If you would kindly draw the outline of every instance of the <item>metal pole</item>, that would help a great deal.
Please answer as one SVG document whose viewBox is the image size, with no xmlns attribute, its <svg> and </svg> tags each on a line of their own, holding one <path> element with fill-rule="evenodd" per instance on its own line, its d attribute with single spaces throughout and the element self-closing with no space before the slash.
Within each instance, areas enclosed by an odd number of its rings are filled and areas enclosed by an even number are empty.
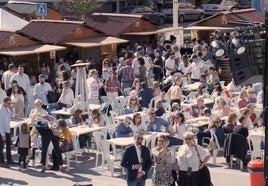
<svg viewBox="0 0 268 186">
<path fill-rule="evenodd" d="M 120 13 L 120 0 L 117 0 L 116 3 L 116 13 Z"/>
<path fill-rule="evenodd" d="M 178 10 L 179 12 L 178 7 L 179 9 L 178 4 L 178 0 L 173 0 L 173 27 L 178 27 Z"/>
<path fill-rule="evenodd" d="M 264 66 L 263 85 L 263 93 L 264 97 L 263 104 L 264 112 L 263 116 L 265 131 L 265 145 L 264 164 L 264 171 L 265 185 L 268 186 L 268 33 L 267 35 L 268 29 L 268 11 L 266 11 L 265 14 L 265 22 L 266 32 L 265 51 L 265 57 Z"/>
</svg>

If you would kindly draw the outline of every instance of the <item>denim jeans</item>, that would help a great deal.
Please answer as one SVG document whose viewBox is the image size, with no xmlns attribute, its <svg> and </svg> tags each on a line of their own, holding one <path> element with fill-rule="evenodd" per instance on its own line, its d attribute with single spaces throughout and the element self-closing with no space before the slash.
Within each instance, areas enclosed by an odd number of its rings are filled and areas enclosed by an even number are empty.
<svg viewBox="0 0 268 186">
<path fill-rule="evenodd" d="M 3 163 L 4 161 L 4 153 L 3 155 L 4 144 L 6 144 L 6 153 L 7 161 L 11 161 L 12 160 L 11 151 L 11 134 L 9 133 L 5 133 L 6 139 L 5 143 L 2 139 L 2 137 L 0 134 L 0 163 Z"/>
<path fill-rule="evenodd" d="M 63 109 L 61 108 L 68 106 L 66 104 L 60 103 L 51 103 L 47 105 L 47 108 L 48 114 L 51 114 L 51 110 L 56 109 L 54 110 L 58 110 Z"/>
<path fill-rule="evenodd" d="M 134 181 L 129 181 L 127 182 L 127 186 L 145 186 L 145 180 L 142 179 L 138 179 Z"/>
</svg>

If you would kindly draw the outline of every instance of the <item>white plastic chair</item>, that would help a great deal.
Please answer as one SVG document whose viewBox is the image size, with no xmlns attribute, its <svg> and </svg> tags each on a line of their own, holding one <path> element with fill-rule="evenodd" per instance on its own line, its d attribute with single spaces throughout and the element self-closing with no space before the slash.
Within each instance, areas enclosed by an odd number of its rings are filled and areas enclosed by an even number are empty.
<svg viewBox="0 0 268 186">
<path fill-rule="evenodd" d="M 108 142 L 110 141 L 105 140 L 101 140 L 101 144 L 103 149 L 103 153 L 104 157 L 108 164 L 108 170 L 111 172 L 111 176 L 115 175 L 114 174 L 114 169 L 117 162 L 119 164 L 117 164 L 121 169 L 122 171 L 122 167 L 120 165 L 121 155 L 119 155 L 116 149 L 116 146 L 112 143 Z M 110 150 L 110 146 L 112 146 L 113 151 L 111 153 Z"/>
<path fill-rule="evenodd" d="M 213 163 L 216 164 L 216 159 L 219 151 L 222 150 L 223 151 L 224 150 L 223 147 L 220 146 L 219 143 L 218 139 L 215 133 L 211 130 L 210 131 L 211 135 L 211 139 L 209 140 L 214 140 L 216 144 L 216 148 L 217 147 L 215 150 L 214 148 L 212 152 L 213 156 Z"/>
<path fill-rule="evenodd" d="M 96 161 L 95 166 L 96 167 L 98 166 L 99 156 L 102 156 L 102 168 L 104 168 L 104 155 L 102 146 L 101 141 L 105 139 L 106 139 L 105 133 L 104 133 L 101 131 L 97 131 L 93 133 L 94 141 L 95 139 L 96 149 L 95 153 L 96 157 Z"/>
<path fill-rule="evenodd" d="M 64 153 L 66 157 L 67 167 L 66 171 L 67 170 L 68 171 L 70 167 L 70 156 L 74 154 L 76 161 L 77 167 L 78 165 L 78 159 L 77 155 L 78 149 L 78 142 L 77 144 L 78 139 L 78 135 L 76 133 L 72 133 L 72 137 L 73 149 L 74 150 L 70 151 Z"/>
<path fill-rule="evenodd" d="M 125 96 L 129 96 L 130 92 L 131 92 L 131 88 L 129 87 L 130 88 L 125 88 L 123 91 Z"/>
<path fill-rule="evenodd" d="M 264 150 L 261 149 L 262 138 L 264 137 L 260 136 L 254 135 L 249 135 L 251 136 L 248 136 L 249 145 L 249 149 L 248 153 L 251 157 L 251 160 L 258 158 L 259 158 L 263 159 L 264 155 Z"/>
<path fill-rule="evenodd" d="M 169 103 L 163 103 L 163 106 L 166 112 L 170 111 L 171 109 L 171 107 Z"/>
</svg>

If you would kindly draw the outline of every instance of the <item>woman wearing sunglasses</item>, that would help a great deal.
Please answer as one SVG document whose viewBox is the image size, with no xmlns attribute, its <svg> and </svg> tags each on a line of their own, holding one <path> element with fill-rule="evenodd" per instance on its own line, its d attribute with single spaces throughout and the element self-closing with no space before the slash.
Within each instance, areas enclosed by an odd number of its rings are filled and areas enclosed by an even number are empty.
<svg viewBox="0 0 268 186">
<path fill-rule="evenodd" d="M 198 186 L 198 181 L 199 169 L 200 169 L 207 163 L 210 158 L 210 154 L 208 150 L 195 143 L 194 139 L 194 135 L 191 131 L 186 131 L 184 134 L 184 142 L 185 142 L 179 149 L 177 158 L 178 162 L 178 172 L 179 176 L 178 185 L 181 186 Z"/>
<path fill-rule="evenodd" d="M 171 164 L 173 163 L 172 161 L 171 154 L 167 147 L 169 143 L 168 137 L 164 135 L 160 135 L 157 140 L 157 145 L 154 149 L 153 147 L 152 153 L 154 160 L 155 163 L 153 176 L 152 179 L 152 185 L 155 186 L 167 186 L 172 184 L 173 182 L 172 172 L 172 168 Z"/>
</svg>

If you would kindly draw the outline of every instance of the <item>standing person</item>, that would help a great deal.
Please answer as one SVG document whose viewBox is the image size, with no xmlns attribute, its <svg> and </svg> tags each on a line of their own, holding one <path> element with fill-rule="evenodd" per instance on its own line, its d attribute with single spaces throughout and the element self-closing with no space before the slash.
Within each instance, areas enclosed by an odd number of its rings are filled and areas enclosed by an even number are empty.
<svg viewBox="0 0 268 186">
<path fill-rule="evenodd" d="M 154 77 L 154 80 L 161 82 L 162 81 L 163 73 L 163 62 L 161 54 L 161 51 L 158 49 L 156 49 L 154 50 L 155 58 L 152 64 L 151 63 L 151 67 L 153 68 Z"/>
<path fill-rule="evenodd" d="M 28 92 L 30 89 L 30 80 L 28 75 L 24 73 L 24 67 L 23 65 L 19 65 L 18 70 L 18 72 L 14 74 L 11 78 L 11 82 L 12 80 L 16 80 L 18 85 L 24 89 L 26 92 L 28 96 Z"/>
<path fill-rule="evenodd" d="M 11 87 L 10 81 L 11 83 L 11 77 L 14 75 L 15 71 L 15 65 L 13 64 L 9 64 L 8 69 L 8 70 L 4 72 L 2 78 L 2 82 L 4 85 L 4 90 L 6 90 Z"/>
<path fill-rule="evenodd" d="M 3 87 L 0 87 L 0 103 L 2 103 L 4 98 L 7 97 L 6 92 L 6 91 L 1 88 Z M 0 84 L 1 86 L 1 82 Z"/>
<path fill-rule="evenodd" d="M 41 100 L 43 104 L 43 108 L 47 108 L 46 107 L 48 104 L 48 98 L 47 100 L 48 91 L 52 91 L 52 88 L 50 84 L 44 81 L 47 79 L 45 79 L 45 75 L 41 74 L 39 76 L 39 83 L 38 83 L 34 86 L 33 95 L 35 99 L 39 99 Z"/>
<path fill-rule="evenodd" d="M 149 150 L 146 146 L 142 145 L 143 139 L 143 133 L 139 132 L 134 135 L 135 144 L 127 148 L 123 155 L 121 163 L 121 166 L 127 169 L 126 171 L 126 175 L 127 185 L 130 186 L 145 186 L 145 181 L 147 178 L 147 173 L 150 169 L 152 165 L 151 155 Z"/>
<path fill-rule="evenodd" d="M 176 102 L 180 105 L 182 97 L 183 94 L 180 85 L 181 87 L 182 82 L 181 77 L 176 77 L 174 82 L 173 84 L 169 89 L 167 93 L 168 97 L 169 95 L 170 101 L 170 105 L 171 105 Z"/>
<path fill-rule="evenodd" d="M 108 77 L 106 81 L 105 82 L 105 90 L 107 94 L 107 95 L 115 104 L 116 97 L 118 97 L 118 92 L 120 89 L 120 83 L 119 81 L 116 77 L 116 73 L 113 71 L 111 71 L 108 73 Z"/>
<path fill-rule="evenodd" d="M 21 90 L 20 90 L 18 85 L 16 83 L 13 87 L 12 93 L 10 97 L 14 107 L 15 116 L 19 118 L 23 118 L 24 116 L 25 100 L 24 96 Z"/>
<path fill-rule="evenodd" d="M 14 164 L 14 161 L 12 160 L 11 151 L 11 135 L 10 128 L 10 124 L 11 106 L 10 108 L 11 103 L 11 99 L 8 97 L 6 97 L 3 101 L 3 102 L 0 106 L 0 136 L 1 134 L 0 141 L 0 167 L 4 167 L 8 168 L 9 167 L 7 164 Z M 6 149 L 7 165 L 4 160 L 3 150 L 4 148 L 4 142 L 6 145 Z"/>
<path fill-rule="evenodd" d="M 47 64 L 47 63 L 44 62 L 41 64 L 40 73 L 44 75 L 45 80 L 47 80 L 48 81 L 50 73 L 50 68 Z"/>
<path fill-rule="evenodd" d="M 88 92 L 88 98 L 90 102 L 98 100 L 97 101 L 98 104 L 99 102 L 99 90 L 102 86 L 103 85 L 102 83 L 98 81 L 98 71 L 95 69 L 93 69 L 89 71 L 88 80 L 87 78 Z"/>
<path fill-rule="evenodd" d="M 17 139 L 16 145 L 18 146 L 19 161 L 18 162 L 19 168 L 21 168 L 25 169 L 26 167 L 26 158 L 28 154 L 28 152 L 30 148 L 31 143 L 31 139 L 30 137 L 28 125 L 27 123 L 23 123 L 21 126 L 21 131 Z M 23 166 L 20 164 L 23 163 Z"/>
<path fill-rule="evenodd" d="M 202 63 L 198 58 L 198 56 L 194 54 L 195 55 L 192 55 L 190 59 L 191 63 L 190 67 L 188 68 L 187 72 L 184 73 L 184 76 L 187 76 L 190 72 L 191 74 L 191 79 L 192 83 L 199 82 L 200 80 L 201 75 L 203 72 L 203 67 Z"/>
<path fill-rule="evenodd" d="M 168 147 L 169 141 L 166 135 L 160 135 L 157 140 L 157 147 L 153 148 L 152 151 L 153 158 L 155 163 L 154 170 L 152 178 L 152 185 L 155 186 L 167 186 L 173 184 L 172 169 L 172 160 L 171 153 L 167 147 Z"/>
<path fill-rule="evenodd" d="M 133 68 L 131 66 L 131 61 L 130 63 L 129 59 L 127 59 L 125 60 L 126 66 L 121 67 L 119 71 L 118 72 L 118 77 L 121 83 L 121 87 L 123 91 L 126 88 L 131 87 L 135 77 L 135 72 Z"/>
<path fill-rule="evenodd" d="M 175 70 L 175 54 L 172 50 L 169 55 L 169 56 L 168 60 L 167 58 L 165 62 L 166 76 L 167 77 L 169 76 L 171 72 Z"/>
<path fill-rule="evenodd" d="M 192 132 L 188 131 L 184 133 L 184 138 L 185 144 L 181 145 L 179 149 L 177 158 L 178 162 L 179 181 L 178 185 L 183 186 L 199 186 L 198 182 L 199 170 L 207 163 L 210 158 L 210 154 L 208 150 L 204 148 L 199 145 L 195 144 L 194 139 L 194 135 Z M 202 162 L 199 161 L 201 160 Z"/>
</svg>

